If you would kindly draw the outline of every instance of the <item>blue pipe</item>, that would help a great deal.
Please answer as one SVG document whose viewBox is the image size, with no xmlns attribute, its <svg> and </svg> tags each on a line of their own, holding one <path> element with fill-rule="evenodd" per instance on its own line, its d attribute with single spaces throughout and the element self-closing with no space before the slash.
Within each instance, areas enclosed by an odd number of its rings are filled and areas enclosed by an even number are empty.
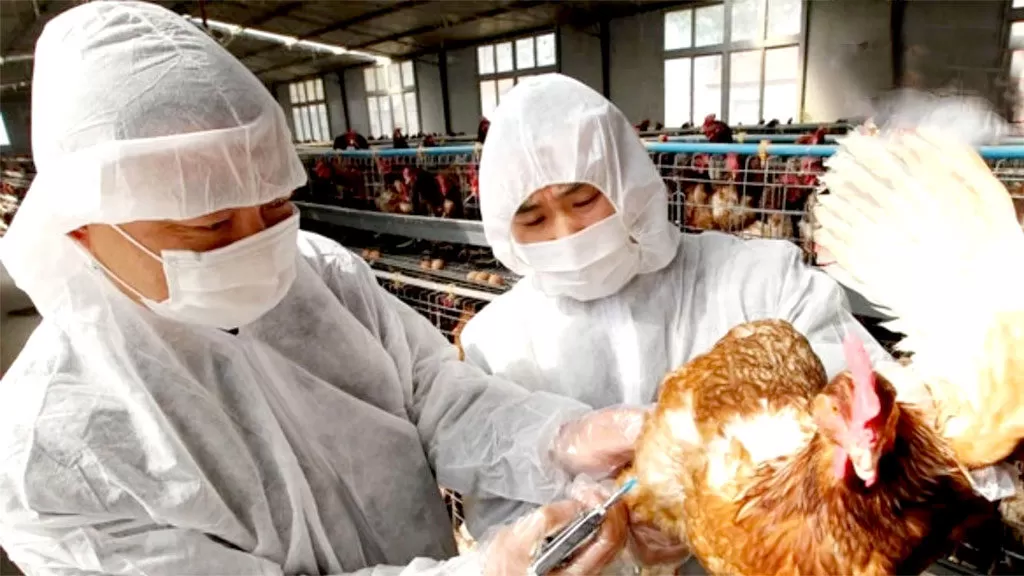
<svg viewBox="0 0 1024 576">
<path fill-rule="evenodd" d="M 721 154 L 733 153 L 751 155 L 758 154 L 760 147 L 759 143 L 743 144 L 714 144 L 703 142 L 648 142 L 644 144 L 650 153 L 698 153 Z M 447 146 L 418 149 L 393 149 L 330 151 L 324 154 L 338 154 L 344 157 L 365 158 L 379 157 L 381 158 L 456 155 L 474 154 L 474 146 Z M 831 156 L 838 147 L 834 145 L 815 145 L 771 144 L 765 147 L 765 153 L 774 156 L 809 156 L 824 157 Z M 979 148 L 980 155 L 987 159 L 1024 159 L 1024 145 L 1011 145 L 1009 146 L 983 146 Z"/>
</svg>

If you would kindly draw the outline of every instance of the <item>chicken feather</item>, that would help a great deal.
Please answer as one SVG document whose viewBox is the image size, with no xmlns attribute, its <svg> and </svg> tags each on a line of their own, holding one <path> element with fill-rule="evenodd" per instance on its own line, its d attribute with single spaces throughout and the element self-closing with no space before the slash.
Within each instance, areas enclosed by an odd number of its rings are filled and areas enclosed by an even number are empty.
<svg viewBox="0 0 1024 576">
<path fill-rule="evenodd" d="M 1010 454 L 1024 436 L 1024 258 L 1024 237 L 1009 195 L 975 151 L 939 132 L 924 129 L 885 138 L 868 134 L 854 134 L 843 140 L 823 179 L 830 193 L 820 196 L 814 210 L 816 243 L 831 254 L 834 263 L 824 269 L 838 281 L 859 292 L 894 318 L 884 327 L 906 335 L 897 350 L 914 354 L 911 365 L 878 367 L 903 394 L 919 394 L 923 386 L 932 398 L 934 423 L 951 444 L 958 458 L 971 468 L 998 462 Z"/>
</svg>

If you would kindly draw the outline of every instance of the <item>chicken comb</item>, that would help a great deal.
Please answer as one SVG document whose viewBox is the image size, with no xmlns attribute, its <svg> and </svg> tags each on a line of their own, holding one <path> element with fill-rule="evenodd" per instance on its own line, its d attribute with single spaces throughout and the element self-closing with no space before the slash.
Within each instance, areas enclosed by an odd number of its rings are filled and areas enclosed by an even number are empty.
<svg viewBox="0 0 1024 576">
<path fill-rule="evenodd" d="M 862 426 L 879 414 L 881 407 L 875 385 L 876 379 L 869 355 L 862 341 L 853 334 L 848 334 L 844 339 L 844 356 L 854 384 L 851 412 L 852 423 Z"/>
</svg>

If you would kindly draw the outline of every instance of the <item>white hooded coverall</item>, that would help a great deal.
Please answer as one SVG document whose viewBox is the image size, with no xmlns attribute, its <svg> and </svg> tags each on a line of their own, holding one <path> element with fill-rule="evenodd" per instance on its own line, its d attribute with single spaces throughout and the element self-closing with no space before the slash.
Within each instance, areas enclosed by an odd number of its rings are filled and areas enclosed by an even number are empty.
<svg viewBox="0 0 1024 576">
<path fill-rule="evenodd" d="M 507 93 L 493 116 L 480 167 L 481 212 L 487 239 L 499 261 L 525 278 L 478 313 L 460 335 L 467 361 L 537 391 L 546 391 L 575 398 L 596 409 L 618 404 L 640 405 L 655 402 L 658 385 L 666 374 L 707 350 L 733 326 L 756 319 L 779 318 L 789 321 L 807 337 L 831 377 L 845 368 L 841 342 L 848 331 L 858 334 L 876 361 L 890 358 L 849 312 L 844 290 L 824 273 L 803 264 L 800 249 L 782 240 L 744 240 L 720 233 L 682 234 L 668 220 L 666 189 L 646 150 L 623 114 L 598 93 L 570 78 L 551 73 L 528 80 Z M 544 294 L 532 280 L 535 273 L 514 248 L 510 229 L 516 209 L 535 191 L 551 184 L 587 182 L 605 193 L 622 217 L 639 249 L 639 274 L 612 296 L 584 302 Z M 475 536 L 531 508 L 506 500 L 465 499 L 467 527 Z"/>
<path fill-rule="evenodd" d="M 451 345 L 423 318 L 381 289 L 366 264 L 331 240 L 300 232 L 296 279 L 282 301 L 263 317 L 233 333 L 165 319 L 127 298 L 66 234 L 86 224 L 191 218 L 232 207 L 260 205 L 289 194 L 306 180 L 282 111 L 259 81 L 210 37 L 180 17 L 149 3 L 96 2 L 79 6 L 51 20 L 40 38 L 35 59 L 33 138 L 38 175 L 0 249 L 11 275 L 45 317 L 0 385 L 0 545 L 29 574 L 417 574 L 480 573 L 479 558 L 473 554 L 444 561 L 456 553 L 451 527 L 437 485 L 532 502 L 548 502 L 565 486 L 541 448 L 558 424 L 587 410 L 580 403 L 545 393 L 531 393 L 458 361 Z"/>
</svg>

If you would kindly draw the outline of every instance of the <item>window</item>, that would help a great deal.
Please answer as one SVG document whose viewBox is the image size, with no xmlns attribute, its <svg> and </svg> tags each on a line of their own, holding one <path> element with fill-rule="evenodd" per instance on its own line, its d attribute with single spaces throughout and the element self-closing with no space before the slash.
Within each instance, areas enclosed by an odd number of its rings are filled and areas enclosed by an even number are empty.
<svg viewBox="0 0 1024 576">
<path fill-rule="evenodd" d="M 782 121 L 799 117 L 803 0 L 726 0 L 722 3 L 664 13 L 665 82 L 665 118 L 667 126 L 680 126 L 686 123 L 699 123 L 711 113 L 732 124 L 753 124 L 762 119 L 776 118 Z M 728 29 L 725 22 L 727 10 L 730 18 Z"/>
<path fill-rule="evenodd" d="M 289 98 L 294 128 L 293 139 L 298 142 L 327 141 L 331 139 L 331 134 L 324 91 L 323 79 L 318 78 L 289 84 Z"/>
<path fill-rule="evenodd" d="M 10 142 L 8 132 L 7 133 L 5 122 L 3 118 L 2 113 L 0 113 L 0 147 L 5 146 L 9 146 Z"/>
<path fill-rule="evenodd" d="M 373 137 L 389 138 L 398 127 L 407 136 L 419 133 L 420 129 L 416 90 L 414 65 L 412 60 L 400 63 L 393 63 L 383 66 L 369 67 L 364 69 L 364 82 L 366 87 L 368 112 L 370 121 L 370 132 Z"/>
<path fill-rule="evenodd" d="M 554 71 L 557 64 L 555 33 L 549 33 L 478 47 L 477 54 L 481 111 L 484 116 L 490 115 L 500 102 L 502 96 L 518 83 L 531 76 Z"/>
</svg>

